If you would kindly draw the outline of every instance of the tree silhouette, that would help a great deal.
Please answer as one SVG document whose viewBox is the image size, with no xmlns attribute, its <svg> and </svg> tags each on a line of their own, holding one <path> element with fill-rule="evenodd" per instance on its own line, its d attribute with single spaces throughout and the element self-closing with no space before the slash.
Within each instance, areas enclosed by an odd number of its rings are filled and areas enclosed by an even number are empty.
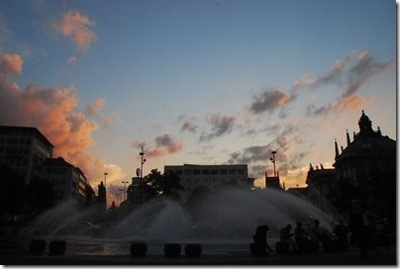
<svg viewBox="0 0 400 269">
<path fill-rule="evenodd" d="M 158 197 L 168 197 L 174 199 L 179 199 L 179 191 L 184 189 L 180 182 L 180 177 L 175 174 L 168 175 L 164 175 L 157 169 L 152 169 L 150 173 L 145 177 L 145 184 L 149 187 L 147 191 L 150 191 Z"/>
</svg>

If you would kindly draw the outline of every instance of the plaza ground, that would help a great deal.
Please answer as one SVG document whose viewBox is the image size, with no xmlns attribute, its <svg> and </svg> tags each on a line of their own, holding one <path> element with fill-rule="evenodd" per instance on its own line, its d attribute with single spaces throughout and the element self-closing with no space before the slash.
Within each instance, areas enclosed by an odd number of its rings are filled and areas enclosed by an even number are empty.
<svg viewBox="0 0 400 269">
<path fill-rule="evenodd" d="M 351 248 L 344 252 L 334 252 L 326 253 L 322 252 L 298 255 L 286 255 L 273 252 L 265 256 L 253 256 L 246 252 L 230 254 L 204 254 L 199 257 L 187 257 L 183 254 L 178 257 L 168 257 L 158 254 L 148 254 L 143 257 L 133 257 L 129 255 L 106 255 L 102 256 L 86 255 L 51 255 L 47 254 L 37 255 L 31 255 L 24 253 L 17 253 L 11 250 L 0 253 L 0 263 L 4 265 L 206 265 L 288 265 L 292 266 L 311 265 L 328 265 L 369 266 L 395 266 L 398 264 L 397 253 L 395 246 L 390 248 L 380 248 L 379 253 L 370 252 L 367 256 L 363 257 L 357 248 Z"/>
</svg>

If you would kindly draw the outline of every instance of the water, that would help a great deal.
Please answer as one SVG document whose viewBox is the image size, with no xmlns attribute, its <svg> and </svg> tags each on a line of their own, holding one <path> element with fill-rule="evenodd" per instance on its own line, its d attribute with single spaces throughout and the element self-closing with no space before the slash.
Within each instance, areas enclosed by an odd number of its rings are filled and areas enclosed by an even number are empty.
<svg viewBox="0 0 400 269">
<path fill-rule="evenodd" d="M 297 222 L 301 222 L 307 226 L 315 218 L 319 219 L 322 225 L 328 228 L 333 219 L 310 203 L 283 191 L 267 189 L 252 191 L 228 187 L 206 195 L 191 205 L 182 205 L 175 201 L 164 199 L 159 199 L 149 202 L 127 215 L 123 220 L 115 221 L 106 220 L 103 213 L 96 207 L 80 209 L 74 201 L 68 201 L 44 213 L 21 232 L 21 236 L 26 238 L 39 237 L 49 240 L 62 239 L 67 241 L 68 245 L 67 254 L 104 255 L 128 255 L 130 242 L 143 241 L 148 244 L 148 253 L 162 253 L 162 246 L 166 243 L 179 243 L 183 245 L 189 243 L 202 243 L 203 253 L 230 253 L 248 251 L 248 247 L 257 226 L 266 224 L 271 228 L 268 233 L 270 246 L 274 246 L 277 239 L 279 229 L 290 223 L 294 227 Z"/>
</svg>

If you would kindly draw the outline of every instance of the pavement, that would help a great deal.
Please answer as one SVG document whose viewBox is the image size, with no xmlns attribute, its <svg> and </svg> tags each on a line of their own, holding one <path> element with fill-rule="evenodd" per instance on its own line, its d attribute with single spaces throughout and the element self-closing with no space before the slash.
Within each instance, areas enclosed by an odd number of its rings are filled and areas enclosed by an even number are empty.
<svg viewBox="0 0 400 269">
<path fill-rule="evenodd" d="M 395 247 L 388 248 L 380 248 L 379 253 L 370 253 L 366 256 L 362 256 L 359 250 L 355 248 L 351 248 L 343 252 L 322 252 L 306 254 L 278 254 L 273 252 L 265 256 L 253 256 L 249 253 L 204 254 L 199 257 L 186 257 L 184 254 L 177 257 L 168 257 L 158 254 L 147 255 L 143 257 L 135 257 L 128 255 L 106 255 L 102 256 L 96 255 L 52 255 L 48 254 L 36 255 L 31 255 L 24 253 L 17 253 L 11 250 L 7 251 L 2 250 L 0 254 L 0 264 L 7 265 L 89 265 L 171 265 L 240 265 L 283 265 L 296 266 L 311 265 L 370 266 L 398 266 L 397 251 Z"/>
</svg>

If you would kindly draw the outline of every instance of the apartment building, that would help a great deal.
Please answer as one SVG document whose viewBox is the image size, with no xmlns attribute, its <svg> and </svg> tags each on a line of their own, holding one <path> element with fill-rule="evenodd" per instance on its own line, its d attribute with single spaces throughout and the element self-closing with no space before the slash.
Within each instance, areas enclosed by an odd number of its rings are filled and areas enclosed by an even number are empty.
<svg viewBox="0 0 400 269">
<path fill-rule="evenodd" d="M 61 201 L 66 200 L 72 197 L 76 199 L 83 205 L 85 204 L 86 192 L 87 184 L 87 180 L 83 172 L 78 168 L 72 165 L 63 159 L 64 158 L 58 157 L 60 158 L 49 158 L 45 160 L 42 166 L 41 178 L 50 182 L 53 186 L 54 193 L 57 201 Z"/>
<path fill-rule="evenodd" d="M 39 175 L 41 166 L 46 159 L 52 157 L 54 147 L 51 143 L 37 128 L 31 127 L 4 126 L 0 126 L 0 163 L 4 164 L 12 168 L 21 174 L 25 180 L 25 183 L 28 184 L 32 178 Z"/>
<path fill-rule="evenodd" d="M 201 187 L 210 190 L 225 184 L 236 184 L 240 186 L 252 186 L 253 180 L 248 178 L 248 170 L 247 165 L 243 164 L 215 165 L 205 165 L 186 164 L 182 165 L 170 165 L 164 166 L 164 175 L 177 174 L 180 178 L 180 184 L 185 188 L 185 192 L 191 193 L 196 189 Z"/>
</svg>

